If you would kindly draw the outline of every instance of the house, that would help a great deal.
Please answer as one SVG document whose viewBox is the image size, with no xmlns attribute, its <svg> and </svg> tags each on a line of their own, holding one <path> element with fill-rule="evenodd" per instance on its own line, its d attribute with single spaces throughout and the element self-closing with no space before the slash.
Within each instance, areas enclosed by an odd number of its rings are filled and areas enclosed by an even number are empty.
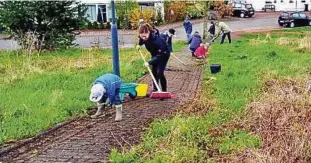
<svg viewBox="0 0 311 163">
<path fill-rule="evenodd" d="M 95 22 L 93 21 L 104 22 L 108 22 L 111 17 L 112 19 L 110 5 L 110 0 L 81 0 L 81 3 L 85 5 L 86 5 L 87 9 L 86 14 L 87 19 L 90 21 Z"/>
<path fill-rule="evenodd" d="M 87 7 L 87 11 L 86 13 L 87 19 L 93 22 L 95 21 L 100 22 L 109 22 L 112 17 L 111 15 L 111 11 L 110 4 L 111 0 L 81 0 L 80 2 L 86 5 Z M 146 8 L 152 8 L 155 10 L 160 10 L 162 14 L 163 18 L 164 16 L 164 0 L 138 0 L 139 5 L 141 10 L 145 9 Z"/>
<path fill-rule="evenodd" d="M 230 2 L 236 2 L 251 3 L 256 11 L 262 11 L 265 5 L 271 5 L 271 4 L 275 5 L 275 10 L 278 11 L 310 11 L 311 7 L 311 0 L 230 0 Z"/>
</svg>

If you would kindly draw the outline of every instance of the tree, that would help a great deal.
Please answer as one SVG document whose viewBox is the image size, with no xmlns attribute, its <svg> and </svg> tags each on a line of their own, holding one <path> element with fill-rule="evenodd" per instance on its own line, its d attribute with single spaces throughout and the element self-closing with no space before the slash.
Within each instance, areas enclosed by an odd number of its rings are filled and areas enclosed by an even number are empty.
<svg viewBox="0 0 311 163">
<path fill-rule="evenodd" d="M 35 44 L 39 49 L 43 48 L 51 50 L 57 48 L 67 48 L 72 45 L 75 38 L 75 31 L 79 29 L 79 26 L 87 19 L 84 17 L 86 10 L 86 8 L 77 2 L 73 1 L 0 1 L 0 24 L 9 29 L 15 38 L 24 49 L 30 47 Z"/>
<path fill-rule="evenodd" d="M 139 9 L 139 5 L 137 1 L 135 0 L 121 0 L 123 1 L 118 1 L 116 4 L 116 10 L 117 16 L 120 21 L 122 26 L 125 27 L 130 28 L 129 17 L 129 13 L 136 9 Z"/>
<path fill-rule="evenodd" d="M 210 2 L 209 1 L 205 1 L 204 6 L 204 11 L 203 26 L 203 39 L 205 39 L 207 35 L 207 32 L 206 32 L 208 25 L 207 27 L 208 19 L 208 13 L 209 7 L 210 3 L 209 5 Z"/>
</svg>

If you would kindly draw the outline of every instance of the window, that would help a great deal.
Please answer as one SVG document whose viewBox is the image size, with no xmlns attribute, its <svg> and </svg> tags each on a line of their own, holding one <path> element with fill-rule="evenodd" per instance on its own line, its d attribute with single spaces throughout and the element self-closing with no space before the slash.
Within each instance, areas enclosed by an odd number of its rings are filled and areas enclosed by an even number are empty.
<svg viewBox="0 0 311 163">
<path fill-rule="evenodd" d="M 87 9 L 86 14 L 87 19 L 91 21 L 96 21 L 96 5 L 87 5 Z"/>
<path fill-rule="evenodd" d="M 237 3 L 237 5 L 236 3 L 234 7 L 237 8 L 242 8 L 242 4 Z"/>
<path fill-rule="evenodd" d="M 292 16 L 295 18 L 299 18 L 299 14 L 298 13 L 294 13 Z"/>
<path fill-rule="evenodd" d="M 251 4 L 247 4 L 246 7 L 247 9 L 251 9 L 252 7 L 252 5 Z"/>
<path fill-rule="evenodd" d="M 279 2 L 284 3 L 284 1 L 282 0 Z"/>
<path fill-rule="evenodd" d="M 289 3 L 294 3 L 294 1 L 292 0 L 290 0 Z"/>
<path fill-rule="evenodd" d="M 300 17 L 303 18 L 307 18 L 306 14 L 302 13 L 300 13 Z"/>
<path fill-rule="evenodd" d="M 268 0 L 266 0 L 265 3 L 268 4 L 272 4 L 272 1 Z"/>
<path fill-rule="evenodd" d="M 288 17 L 289 14 L 285 12 L 284 12 L 280 14 L 282 15 L 280 16 L 284 17 Z"/>
<path fill-rule="evenodd" d="M 107 16 L 106 5 L 98 5 L 98 10 L 97 21 L 100 22 L 107 22 Z"/>
<path fill-rule="evenodd" d="M 301 0 L 302 4 L 303 3 L 307 2 L 305 0 Z"/>
<path fill-rule="evenodd" d="M 274 3 L 277 3 L 277 0 L 274 0 Z"/>
</svg>

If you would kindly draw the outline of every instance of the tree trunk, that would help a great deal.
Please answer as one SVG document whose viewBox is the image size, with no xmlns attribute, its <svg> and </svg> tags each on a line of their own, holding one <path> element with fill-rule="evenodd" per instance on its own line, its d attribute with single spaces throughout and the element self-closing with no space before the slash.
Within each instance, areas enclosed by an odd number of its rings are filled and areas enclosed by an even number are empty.
<svg viewBox="0 0 311 163">
<path fill-rule="evenodd" d="M 207 30 L 208 16 L 209 5 L 209 1 L 205 1 L 204 6 L 204 11 L 203 26 L 203 33 L 202 31 L 203 35 L 203 39 L 206 39 L 207 35 Z"/>
</svg>

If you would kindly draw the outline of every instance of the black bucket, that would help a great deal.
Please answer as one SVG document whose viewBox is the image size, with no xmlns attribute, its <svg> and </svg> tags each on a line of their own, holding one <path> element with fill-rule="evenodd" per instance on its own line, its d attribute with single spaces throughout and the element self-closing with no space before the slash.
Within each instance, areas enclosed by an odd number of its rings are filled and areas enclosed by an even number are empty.
<svg viewBox="0 0 311 163">
<path fill-rule="evenodd" d="M 211 66 L 210 64 L 211 73 L 217 73 L 221 71 L 221 65 L 219 64 L 212 64 Z"/>
</svg>

